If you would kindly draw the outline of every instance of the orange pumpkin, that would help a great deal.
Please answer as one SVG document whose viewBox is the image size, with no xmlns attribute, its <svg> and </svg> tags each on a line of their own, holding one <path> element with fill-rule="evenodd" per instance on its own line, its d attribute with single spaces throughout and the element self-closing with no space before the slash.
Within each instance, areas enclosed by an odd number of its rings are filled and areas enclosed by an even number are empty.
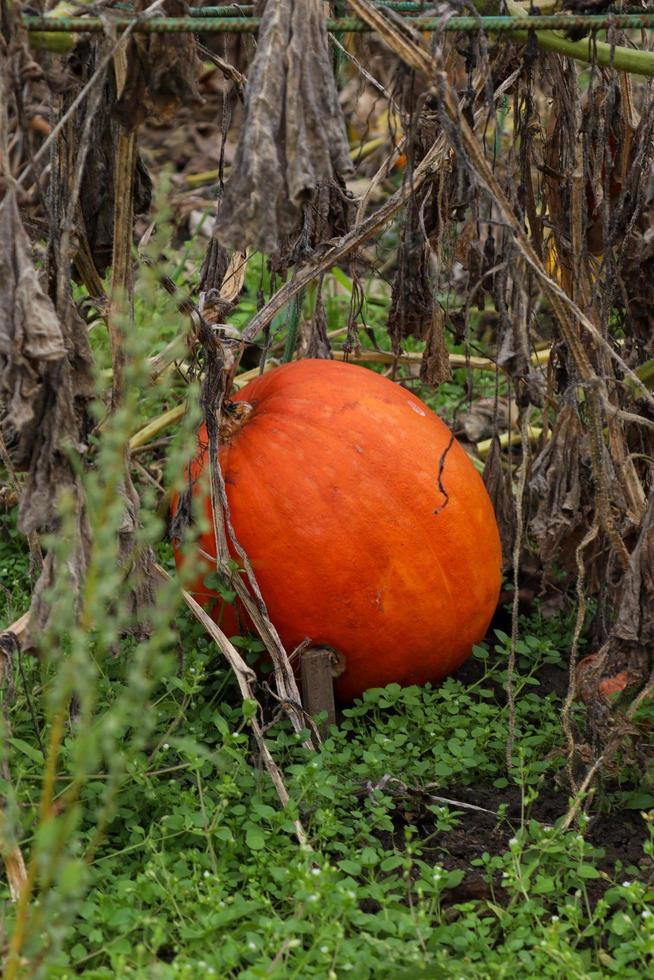
<svg viewBox="0 0 654 980">
<path fill-rule="evenodd" d="M 441 420 L 412 393 L 370 370 L 334 361 L 305 359 L 275 369 L 249 383 L 234 399 L 251 405 L 251 412 L 221 451 L 220 458 L 234 530 L 253 567 L 271 618 L 289 652 L 305 640 L 331 647 L 344 656 L 347 667 L 336 683 L 337 696 L 348 701 L 370 687 L 438 681 L 461 665 L 485 634 L 497 602 L 501 579 L 501 546 L 492 506 L 480 476 Z M 215 602 L 216 595 L 203 586 L 206 564 L 191 589 L 229 634 L 238 628 L 234 610 Z M 206 492 L 197 481 L 207 459 L 207 436 L 204 427 L 199 434 L 200 452 L 190 468 L 198 493 Z M 205 553 L 216 555 L 212 533 L 199 541 Z"/>
</svg>

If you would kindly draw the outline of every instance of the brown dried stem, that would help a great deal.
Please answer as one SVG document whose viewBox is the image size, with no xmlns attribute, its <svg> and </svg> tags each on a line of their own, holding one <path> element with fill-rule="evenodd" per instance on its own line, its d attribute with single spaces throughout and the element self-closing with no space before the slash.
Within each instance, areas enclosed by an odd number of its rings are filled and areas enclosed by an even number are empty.
<svg viewBox="0 0 654 980">
<path fill-rule="evenodd" d="M 126 361 L 123 332 L 123 318 L 131 312 L 133 300 L 132 250 L 133 218 L 133 181 L 136 158 L 136 132 L 121 132 L 118 137 L 115 171 L 115 197 L 111 294 L 108 324 L 112 361 L 112 407 L 114 411 L 122 402 L 124 395 L 124 370 Z"/>
<path fill-rule="evenodd" d="M 186 604 L 194 616 L 212 638 L 228 662 L 235 676 L 244 700 L 256 701 L 253 685 L 256 681 L 256 675 L 243 659 L 237 650 L 222 631 L 193 597 L 190 593 L 182 589 L 182 596 Z M 256 717 L 251 717 L 250 724 L 262 759 L 283 807 L 288 806 L 289 796 L 283 781 L 282 775 L 270 752 L 264 737 L 261 724 Z M 295 819 L 294 824 L 296 836 L 300 845 L 307 846 L 306 833 L 300 821 Z M 169 580 L 171 576 L 156 563 L 155 570 L 162 579 Z"/>
<path fill-rule="evenodd" d="M 516 525 L 512 557 L 513 581 L 513 598 L 511 628 L 511 638 L 507 671 L 507 693 L 509 721 L 506 751 L 507 766 L 510 771 L 513 767 L 513 753 L 515 737 L 515 695 L 514 678 L 517 650 L 519 619 L 519 593 L 520 559 L 524 542 L 525 520 L 525 494 L 530 463 L 529 440 L 529 412 L 524 410 L 521 420 L 521 432 L 523 452 L 519 471 L 515 505 L 516 509 Z"/>
<path fill-rule="evenodd" d="M 613 523 L 602 467 L 602 404 L 608 401 L 605 382 L 595 372 L 577 327 L 577 323 L 585 328 L 596 342 L 621 364 L 622 360 L 579 307 L 548 275 L 541 260 L 528 238 L 506 195 L 497 180 L 471 127 L 461 113 L 458 101 L 445 73 L 431 56 L 414 39 L 402 35 L 381 11 L 366 0 L 349 0 L 350 5 L 360 17 L 372 26 L 391 49 L 435 87 L 446 117 L 453 126 L 449 136 L 460 143 L 477 178 L 493 199 L 502 219 L 508 227 L 523 258 L 535 273 L 557 319 L 562 335 L 570 350 L 582 382 L 586 386 L 591 424 L 592 455 L 598 511 L 604 528 L 622 564 L 628 562 L 628 553 Z M 624 368 L 630 379 L 636 378 L 639 390 L 645 392 L 648 401 L 654 406 L 654 400 L 640 380 L 625 364 Z"/>
<path fill-rule="evenodd" d="M 568 687 L 562 711 L 562 726 L 566 738 L 568 751 L 567 758 L 567 773 L 571 788 L 576 789 L 575 780 L 572 765 L 575 748 L 575 743 L 571 723 L 571 713 L 576 693 L 576 673 L 578 646 L 584 624 L 587 605 L 584 587 L 585 583 L 585 566 L 583 558 L 584 551 L 595 539 L 600 531 L 596 520 L 584 537 L 576 550 L 575 557 L 577 568 L 576 593 L 577 599 L 577 609 L 574 629 L 568 663 Z"/>
<path fill-rule="evenodd" d="M 198 333 L 205 352 L 205 374 L 201 399 L 207 429 L 213 529 L 218 573 L 228 578 L 256 628 L 270 655 L 273 663 L 277 694 L 297 733 L 307 730 L 296 679 L 281 640 L 268 614 L 265 603 L 246 553 L 238 542 L 231 520 L 223 475 L 220 466 L 220 421 L 226 393 L 231 386 L 230 375 L 235 368 L 227 366 L 223 346 L 208 325 L 198 318 Z M 234 572 L 230 563 L 229 540 L 246 573 L 247 585 L 238 570 Z M 314 748 L 311 738 L 307 738 L 305 744 L 308 749 Z"/>
</svg>

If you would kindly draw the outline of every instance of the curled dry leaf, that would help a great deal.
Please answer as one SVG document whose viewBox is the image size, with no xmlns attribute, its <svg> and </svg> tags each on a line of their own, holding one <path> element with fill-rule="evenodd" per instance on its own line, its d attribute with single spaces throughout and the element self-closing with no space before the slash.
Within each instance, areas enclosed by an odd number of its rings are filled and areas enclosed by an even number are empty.
<svg viewBox="0 0 654 980">
<path fill-rule="evenodd" d="M 330 359 L 332 356 L 331 348 L 327 333 L 327 319 L 325 307 L 322 295 L 322 279 L 316 300 L 311 326 L 311 330 L 305 356 L 311 358 L 317 358 Z"/>
<path fill-rule="evenodd" d="M 643 520 L 638 541 L 630 557 L 629 565 L 621 585 L 617 617 L 612 632 L 614 638 L 624 644 L 651 651 L 654 644 L 654 490 L 650 490 L 648 509 Z"/>
<path fill-rule="evenodd" d="M 560 561 L 565 550 L 568 560 L 565 565 L 573 561 L 579 535 L 585 528 L 592 509 L 592 491 L 589 492 L 590 474 L 590 453 L 587 435 L 583 429 L 576 405 L 569 400 L 561 408 L 551 438 L 534 462 L 530 488 L 538 504 L 530 530 L 538 544 L 542 560 L 548 565 L 555 557 Z"/>
<path fill-rule="evenodd" d="M 442 215 L 445 175 L 441 173 L 425 183 L 420 190 L 410 199 L 405 211 L 397 260 L 397 271 L 393 282 L 391 310 L 389 314 L 389 326 L 394 344 L 410 334 L 420 337 L 429 329 L 434 299 L 434 291 L 431 264 L 432 246 L 438 246 L 438 234 L 443 225 Z M 428 92 L 416 97 L 412 82 L 406 82 L 402 96 L 406 126 L 409 131 L 407 147 L 407 181 L 411 182 L 413 169 L 421 162 L 438 137 L 440 129 L 433 96 Z"/>
<path fill-rule="evenodd" d="M 595 492 L 592 473 L 590 439 L 582 424 L 576 402 L 569 394 L 563 401 L 550 439 L 534 462 L 530 484 L 530 490 L 537 509 L 530 526 L 530 532 L 537 542 L 541 559 L 547 567 L 555 558 L 559 567 L 571 570 L 576 567 L 576 550 L 591 519 L 595 504 Z M 603 451 L 602 465 L 610 507 L 620 514 L 626 511 L 626 502 L 622 488 L 617 478 L 614 464 L 607 450 Z M 605 563 L 600 576 L 606 577 Z M 589 551 L 591 555 L 599 552 Z"/>
<path fill-rule="evenodd" d="M 355 210 L 355 199 L 346 187 L 340 172 L 336 172 L 331 180 L 320 181 L 305 210 L 305 216 L 307 251 L 313 252 L 323 243 L 334 237 L 344 236 L 350 230 Z"/>
<path fill-rule="evenodd" d="M 654 162 L 650 162 L 639 190 L 639 208 L 637 216 L 624 243 L 624 249 L 621 273 L 630 316 L 633 326 L 633 332 L 645 346 L 645 350 L 651 355 L 654 350 L 654 333 L 652 313 L 654 306 Z"/>
<path fill-rule="evenodd" d="M 126 130 L 132 130 L 149 116 L 168 121 L 182 105 L 198 104 L 202 102 L 198 86 L 201 64 L 197 55 L 195 40 L 192 34 L 151 33 L 147 34 L 132 34 L 127 53 L 127 74 L 124 87 L 113 111 Z M 189 15 L 189 7 L 184 0 L 164 0 L 161 10 L 166 17 L 180 17 Z M 145 0 L 140 0 L 135 6 L 137 11 L 144 11 L 150 4 Z"/>
<path fill-rule="evenodd" d="M 32 259 L 30 243 L 22 224 L 14 191 L 8 190 L 0 208 L 0 393 L 5 409 L 4 428 L 8 431 L 13 460 L 17 467 L 28 466 L 33 446 L 46 407 L 49 378 L 54 367 L 62 362 L 66 354 L 63 332 L 51 300 L 42 290 Z"/>
<path fill-rule="evenodd" d="M 406 208 L 397 258 L 397 269 L 393 282 L 388 324 L 394 352 L 399 354 L 402 340 L 411 335 L 426 341 L 420 372 L 421 381 L 434 385 L 450 379 L 451 375 L 444 331 L 444 316 L 436 300 L 432 260 L 433 250 L 438 248 L 438 233 L 444 225 L 444 211 L 448 210 L 446 189 L 452 174 L 441 173 L 426 183 L 411 199 Z M 424 157 L 437 138 L 439 131 L 439 124 L 434 108 L 436 104 L 431 93 L 427 91 L 418 97 L 408 143 L 409 181 L 412 170 Z M 404 102 L 411 96 L 407 92 Z"/>
<path fill-rule="evenodd" d="M 399 353 L 402 340 L 411 335 L 421 338 L 431 329 L 435 300 L 433 278 L 431 272 L 431 249 L 421 236 L 417 226 L 419 220 L 413 204 L 409 204 L 403 232 L 403 238 L 398 250 L 398 267 L 393 282 L 391 304 L 388 317 L 388 329 L 392 339 L 394 352 Z"/>
<path fill-rule="evenodd" d="M 270 257 L 270 271 L 285 278 L 290 266 L 302 264 L 311 258 L 319 248 L 333 239 L 344 235 L 349 231 L 354 217 L 355 207 L 355 200 L 338 173 L 331 180 L 321 181 L 306 204 L 302 206 L 301 213 L 297 222 L 290 233 L 281 243 L 277 251 Z"/>
<path fill-rule="evenodd" d="M 301 219 L 303 206 L 309 202 L 319 186 L 351 171 L 352 166 L 328 48 L 322 4 L 317 0 L 269 0 L 264 9 L 256 54 L 249 73 L 246 91 L 246 118 L 241 131 L 231 176 L 227 183 L 218 221 L 218 236 L 227 247 L 240 248 L 250 245 L 268 254 L 275 252 Z"/>
<path fill-rule="evenodd" d="M 543 190 L 556 241 L 557 261 L 564 279 L 573 275 L 576 208 L 581 207 L 586 248 L 592 256 L 601 256 L 605 248 L 605 208 L 610 222 L 610 244 L 620 244 L 630 223 L 631 212 L 620 205 L 621 197 L 635 201 L 643 170 L 642 166 L 632 167 L 636 126 L 630 106 L 620 92 L 608 86 L 599 86 L 584 96 L 581 107 L 584 123 L 583 139 L 585 160 L 581 174 L 581 159 L 575 160 L 575 142 L 583 137 L 571 137 L 574 132 L 572 106 L 564 100 L 558 111 L 553 113 L 549 124 L 544 161 L 546 175 Z M 575 205 L 574 180 L 581 179 L 582 193 Z M 647 126 L 646 119 L 640 126 Z"/>
<path fill-rule="evenodd" d="M 485 439 L 491 439 L 496 432 L 506 430 L 511 425 L 511 421 L 509 408 L 510 404 L 506 398 L 485 397 L 476 399 L 469 408 L 458 412 L 456 417 L 457 423 L 457 435 L 462 434 L 468 442 L 476 444 Z"/>
</svg>

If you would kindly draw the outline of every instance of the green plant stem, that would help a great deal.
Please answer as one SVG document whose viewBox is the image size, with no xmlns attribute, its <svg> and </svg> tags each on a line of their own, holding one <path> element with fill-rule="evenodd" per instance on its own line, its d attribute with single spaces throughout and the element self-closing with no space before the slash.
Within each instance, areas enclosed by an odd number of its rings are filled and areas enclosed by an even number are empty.
<svg viewBox="0 0 654 980">
<path fill-rule="evenodd" d="M 641 50 L 612 45 L 589 37 L 576 42 L 549 31 L 535 31 L 536 40 L 539 47 L 544 50 L 585 63 L 596 63 L 602 67 L 612 67 L 616 70 L 631 74 L 654 77 L 654 53 Z M 516 32 L 511 35 L 513 40 L 527 42 L 530 32 Z"/>
<path fill-rule="evenodd" d="M 31 899 L 36 881 L 38 863 L 37 846 L 32 849 L 28 865 L 27 877 L 19 896 L 16 913 L 16 920 L 8 951 L 4 974 L 5 980 L 15 980 L 20 962 L 20 956 L 25 939 Z M 64 733 L 67 705 L 65 698 L 58 709 L 54 719 L 49 743 L 40 804 L 40 827 L 50 818 L 55 786 L 57 762 Z"/>
</svg>

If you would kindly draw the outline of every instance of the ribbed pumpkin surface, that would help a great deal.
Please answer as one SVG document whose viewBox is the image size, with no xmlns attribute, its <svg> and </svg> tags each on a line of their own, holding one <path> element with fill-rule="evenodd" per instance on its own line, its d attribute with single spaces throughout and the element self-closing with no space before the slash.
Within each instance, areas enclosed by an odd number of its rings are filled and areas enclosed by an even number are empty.
<svg viewBox="0 0 654 980">
<path fill-rule="evenodd" d="M 313 644 L 333 647 L 346 658 L 346 672 L 337 680 L 337 694 L 348 700 L 370 687 L 436 681 L 455 670 L 484 636 L 497 602 L 501 578 L 501 548 L 493 510 L 480 476 L 441 420 L 409 391 L 367 369 L 327 360 L 303 360 L 276 369 L 251 382 L 236 397 L 253 405 L 251 414 L 220 455 L 234 530 L 251 561 L 272 620 L 289 652 L 308 637 Z M 202 429 L 199 436 L 201 452 L 191 469 L 196 478 L 206 461 L 206 431 Z M 220 623 L 227 633 L 236 631 L 233 610 L 225 609 Z M 193 591 L 205 604 L 208 597 L 200 573 Z M 201 541 L 202 550 L 216 554 L 211 534 Z"/>
</svg>

